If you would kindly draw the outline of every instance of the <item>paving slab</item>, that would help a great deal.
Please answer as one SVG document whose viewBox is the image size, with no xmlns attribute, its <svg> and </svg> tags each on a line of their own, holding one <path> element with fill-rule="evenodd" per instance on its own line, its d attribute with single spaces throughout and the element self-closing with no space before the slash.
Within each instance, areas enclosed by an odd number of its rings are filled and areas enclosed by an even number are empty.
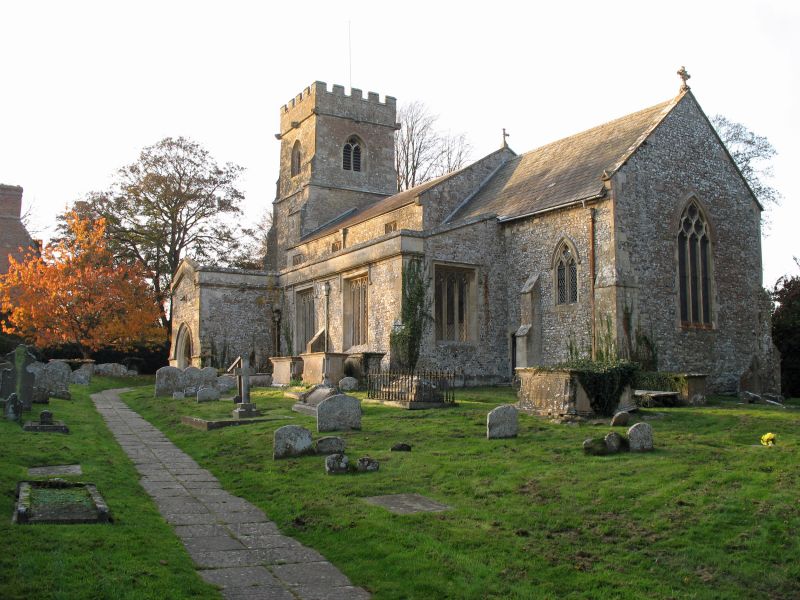
<svg viewBox="0 0 800 600">
<path fill-rule="evenodd" d="M 311 600 L 366 599 L 371 596 L 364 590 L 353 586 L 348 578 L 316 551 L 285 535 L 255 505 L 224 490 L 214 476 L 173 444 L 160 432 L 119 400 L 120 390 L 107 390 L 92 396 L 95 406 L 140 474 L 142 487 L 152 498 L 165 520 L 171 524 L 198 568 L 198 574 L 206 581 L 221 588 L 222 598 L 234 600 Z"/>
<path fill-rule="evenodd" d="M 81 465 L 77 464 L 71 465 L 59 465 L 36 467 L 28 468 L 28 476 L 32 477 L 45 476 L 82 475 L 82 470 Z"/>
</svg>

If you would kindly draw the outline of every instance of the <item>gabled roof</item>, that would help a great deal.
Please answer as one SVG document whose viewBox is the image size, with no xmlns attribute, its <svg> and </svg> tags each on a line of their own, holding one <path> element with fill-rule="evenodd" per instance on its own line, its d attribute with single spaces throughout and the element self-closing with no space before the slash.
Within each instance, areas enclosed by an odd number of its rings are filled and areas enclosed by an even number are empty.
<svg viewBox="0 0 800 600">
<path fill-rule="evenodd" d="M 351 210 L 344 213 L 340 217 L 326 223 L 319 228 L 309 233 L 299 241 L 298 245 L 326 236 L 342 228 L 351 226 L 377 216 L 388 213 L 415 202 L 418 197 L 428 190 L 444 182 L 460 173 L 464 169 L 460 169 L 444 175 L 393 195 L 380 199 L 356 212 Z"/>
<path fill-rule="evenodd" d="M 502 220 L 517 218 L 580 201 L 601 197 L 604 193 L 603 176 L 612 174 L 624 164 L 630 156 L 683 97 L 683 93 L 673 99 L 549 144 L 509 160 L 477 194 L 450 218 L 450 222 L 486 214 L 495 214 Z"/>
</svg>

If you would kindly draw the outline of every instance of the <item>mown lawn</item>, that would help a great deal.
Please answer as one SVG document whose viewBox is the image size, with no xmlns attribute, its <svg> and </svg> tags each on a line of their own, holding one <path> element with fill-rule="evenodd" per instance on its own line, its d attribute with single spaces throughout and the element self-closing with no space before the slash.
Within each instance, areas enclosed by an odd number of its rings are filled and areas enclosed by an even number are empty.
<svg viewBox="0 0 800 600">
<path fill-rule="evenodd" d="M 345 433 L 350 460 L 369 454 L 382 462 L 379 473 L 326 476 L 321 456 L 274 462 L 271 457 L 273 429 L 290 422 L 314 429 L 312 418 L 290 412 L 291 402 L 276 391 L 255 391 L 254 400 L 271 415 L 293 419 L 203 433 L 180 424 L 180 415 L 227 416 L 233 407 L 229 401 L 198 405 L 190 400 L 152 399 L 152 387 L 127 394 L 126 401 L 219 478 L 224 487 L 260 506 L 288 534 L 317 549 L 377 598 L 799 598 L 800 570 L 798 562 L 800 519 L 798 436 L 800 410 L 738 405 L 735 401 L 718 400 L 705 407 L 641 411 L 655 429 L 655 453 L 584 457 L 580 446 L 585 437 L 605 435 L 609 427 L 559 425 L 522 415 L 520 436 L 512 440 L 485 440 L 485 415 L 494 405 L 515 400 L 509 388 L 464 389 L 457 394 L 458 409 L 411 412 L 365 403 L 362 432 Z M 449 512 L 398 516 L 362 501 L 367 496 L 409 492 L 420 493 L 454 507 Z M 777 447 L 757 447 L 762 433 L 778 433 Z M 412 453 L 393 453 L 388 450 L 397 441 L 412 444 Z M 134 548 L 141 540 L 133 530 L 124 543 Z"/>
<path fill-rule="evenodd" d="M 96 411 L 88 395 L 105 388 L 129 386 L 131 379 L 95 378 L 91 386 L 71 386 L 73 400 L 52 399 L 49 406 L 34 405 L 33 418 L 37 418 L 40 410 L 48 408 L 71 429 L 69 434 L 23 432 L 19 425 L 0 418 L 0 516 L 0 577 L 0 599 L 110 599 L 219 598 L 219 592 L 199 578 L 187 553 L 169 525 L 164 522 L 150 498 L 138 484 L 138 474 Z M 68 480 L 94 482 L 109 505 L 114 521 L 111 525 L 11 525 L 17 481 L 32 479 L 27 474 L 27 467 L 81 463 L 84 475 L 63 477 Z"/>
</svg>

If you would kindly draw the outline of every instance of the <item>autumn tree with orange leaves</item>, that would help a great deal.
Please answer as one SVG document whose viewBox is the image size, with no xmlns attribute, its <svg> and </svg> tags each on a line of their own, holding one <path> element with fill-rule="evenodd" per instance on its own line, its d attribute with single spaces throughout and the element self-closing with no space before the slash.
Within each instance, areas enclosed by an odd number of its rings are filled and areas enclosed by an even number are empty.
<svg viewBox="0 0 800 600">
<path fill-rule="evenodd" d="M 158 323 L 160 313 L 157 302 L 145 278 L 146 273 L 140 263 L 123 263 L 116 261 L 105 244 L 105 220 L 90 221 L 72 213 L 67 218 L 67 224 L 72 235 L 58 242 L 47 245 L 39 256 L 29 252 L 21 262 L 11 257 L 7 275 L 0 275 L 0 308 L 5 315 L 2 326 L 4 332 L 18 335 L 40 347 L 45 347 L 70 343 L 76 345 L 85 359 L 90 353 L 104 347 L 126 350 L 136 343 L 159 343 L 165 335 Z"/>
</svg>

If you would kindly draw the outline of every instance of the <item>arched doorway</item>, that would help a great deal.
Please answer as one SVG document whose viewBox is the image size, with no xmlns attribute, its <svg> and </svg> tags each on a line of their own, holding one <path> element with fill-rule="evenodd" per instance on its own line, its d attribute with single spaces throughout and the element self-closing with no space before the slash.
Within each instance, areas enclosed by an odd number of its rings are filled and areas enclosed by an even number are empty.
<svg viewBox="0 0 800 600">
<path fill-rule="evenodd" d="M 182 324 L 176 337 L 176 348 L 175 352 L 176 366 L 179 368 L 184 368 L 192 365 L 192 344 L 191 333 L 188 327 L 184 324 Z"/>
</svg>

